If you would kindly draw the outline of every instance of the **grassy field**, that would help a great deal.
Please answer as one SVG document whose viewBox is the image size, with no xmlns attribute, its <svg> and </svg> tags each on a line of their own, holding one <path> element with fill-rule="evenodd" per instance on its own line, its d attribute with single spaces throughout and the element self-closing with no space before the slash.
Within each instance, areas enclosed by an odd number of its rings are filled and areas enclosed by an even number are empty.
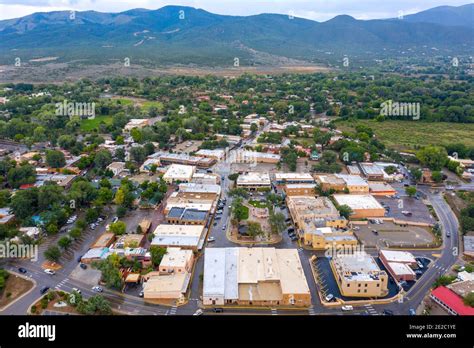
<svg viewBox="0 0 474 348">
<path fill-rule="evenodd" d="M 157 108 L 158 112 L 162 112 L 163 110 L 163 105 L 161 102 L 153 101 L 147 101 L 143 103 L 142 107 L 144 110 L 148 110 L 149 108 L 154 106 L 155 107 Z"/>
<path fill-rule="evenodd" d="M 381 122 L 377 122 L 373 120 L 356 120 L 352 121 L 339 121 L 336 123 L 339 130 L 346 131 L 353 131 L 356 126 L 360 124 L 367 125 L 373 129 L 377 137 L 387 146 L 394 149 L 408 151 L 415 150 L 417 146 L 421 147 L 432 144 L 437 145 L 443 145 L 451 143 L 463 143 L 468 146 L 474 146 L 474 124 L 467 124 L 439 122 L 428 123 L 419 121 L 410 121 L 392 120 Z"/>
<path fill-rule="evenodd" d="M 112 116 L 97 116 L 93 119 L 85 119 L 81 121 L 80 129 L 83 131 L 89 132 L 95 129 L 98 129 L 100 123 L 111 124 L 112 122 Z"/>
</svg>

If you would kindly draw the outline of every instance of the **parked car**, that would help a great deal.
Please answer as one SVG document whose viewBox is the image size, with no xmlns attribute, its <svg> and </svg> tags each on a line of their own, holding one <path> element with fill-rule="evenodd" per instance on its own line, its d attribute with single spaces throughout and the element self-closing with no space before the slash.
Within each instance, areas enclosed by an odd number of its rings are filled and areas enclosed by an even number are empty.
<svg viewBox="0 0 474 348">
<path fill-rule="evenodd" d="M 214 242 L 215 241 L 215 237 L 209 237 L 207 240 L 207 242 Z"/>
<path fill-rule="evenodd" d="M 374 229 L 371 231 L 376 235 L 378 235 L 378 231 Z"/>
<path fill-rule="evenodd" d="M 330 302 L 334 299 L 334 295 L 332 294 L 328 294 L 325 298 L 326 302 Z"/>
<path fill-rule="evenodd" d="M 421 261 L 417 261 L 417 264 L 420 269 L 423 269 L 424 267 L 423 263 Z"/>
<path fill-rule="evenodd" d="M 85 270 L 86 268 L 87 270 L 87 265 L 83 263 L 81 263 L 80 266 L 80 268 Z"/>
<path fill-rule="evenodd" d="M 213 311 L 216 313 L 220 313 L 224 312 L 224 309 L 222 308 L 213 308 Z"/>
<path fill-rule="evenodd" d="M 451 237 L 449 236 L 451 236 L 449 231 L 446 232 L 446 237 L 449 238 Z"/>
<path fill-rule="evenodd" d="M 53 275 L 55 274 L 55 271 L 50 269 L 45 269 L 44 271 L 46 274 Z"/>
<path fill-rule="evenodd" d="M 200 309 L 196 310 L 196 312 L 192 315 L 195 316 L 199 316 L 203 314 L 203 310 L 201 309 Z"/>
<path fill-rule="evenodd" d="M 139 293 L 139 297 L 144 297 L 144 291 L 143 290 Z"/>
<path fill-rule="evenodd" d="M 23 274 L 27 273 L 27 270 L 25 268 L 21 267 L 17 269 L 19 270 L 18 271 Z"/>
<path fill-rule="evenodd" d="M 92 289 L 92 291 L 97 292 L 103 292 L 103 291 L 102 287 L 98 286 L 94 286 Z"/>
<path fill-rule="evenodd" d="M 225 230 L 226 229 L 226 225 L 223 225 L 222 230 Z"/>
<path fill-rule="evenodd" d="M 392 316 L 394 315 L 393 311 L 386 309 L 383 310 L 383 315 L 388 315 Z"/>
<path fill-rule="evenodd" d="M 353 306 L 349 305 L 345 305 L 341 307 L 342 311 L 351 311 L 353 310 Z"/>
<path fill-rule="evenodd" d="M 416 315 L 416 313 L 415 309 L 411 308 L 409 310 L 409 315 Z"/>
<path fill-rule="evenodd" d="M 40 291 L 41 294 L 45 294 L 50 288 L 51 287 L 45 286 L 41 288 Z"/>
</svg>

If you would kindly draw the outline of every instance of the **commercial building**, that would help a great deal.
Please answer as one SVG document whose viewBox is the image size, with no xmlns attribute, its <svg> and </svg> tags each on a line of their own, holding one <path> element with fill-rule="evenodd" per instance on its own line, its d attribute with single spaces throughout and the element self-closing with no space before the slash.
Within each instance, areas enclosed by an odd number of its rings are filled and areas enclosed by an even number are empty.
<svg viewBox="0 0 474 348">
<path fill-rule="evenodd" d="M 277 185 L 294 184 L 314 184 L 314 179 L 311 174 L 307 173 L 275 173 L 275 184 Z"/>
<path fill-rule="evenodd" d="M 356 165 L 347 165 L 346 167 L 349 175 L 356 175 L 361 176 L 361 172 L 358 166 Z"/>
<path fill-rule="evenodd" d="M 109 247 L 115 240 L 115 234 L 111 232 L 106 232 L 99 236 L 95 242 L 91 245 L 91 248 L 102 248 Z"/>
<path fill-rule="evenodd" d="M 219 184 L 220 180 L 219 176 L 215 174 L 203 173 L 194 173 L 191 180 L 194 183 L 204 185 L 214 185 Z"/>
<path fill-rule="evenodd" d="M 200 149 L 202 150 L 198 150 L 195 154 L 196 156 L 205 157 L 211 158 L 217 161 L 220 161 L 224 159 L 225 157 L 226 151 L 223 149 L 212 149 L 214 150 L 206 149 Z"/>
<path fill-rule="evenodd" d="M 194 225 L 205 225 L 207 221 L 209 214 L 209 210 L 201 210 L 190 208 L 186 208 L 175 207 L 171 208 L 166 216 L 166 219 L 169 224 Z"/>
<path fill-rule="evenodd" d="M 354 248 L 357 246 L 358 242 L 357 238 L 353 235 L 352 231 L 346 231 L 332 227 L 322 226 L 318 225 L 325 225 L 326 221 L 323 219 L 318 220 L 310 220 L 304 223 L 302 228 L 303 234 L 303 241 L 305 245 L 310 246 L 314 249 L 319 250 L 324 250 L 330 248 Z"/>
<path fill-rule="evenodd" d="M 314 196 L 315 192 L 316 184 L 312 183 L 314 184 L 288 184 L 284 186 L 284 191 L 287 196 Z"/>
<path fill-rule="evenodd" d="M 327 219 L 339 219 L 340 217 L 339 212 L 329 198 L 325 197 L 303 196 L 287 196 L 286 200 L 289 212 L 296 228 L 302 229 L 305 224 L 305 221 L 308 221 L 322 218 Z"/>
<path fill-rule="evenodd" d="M 163 165 L 174 164 L 189 165 L 203 168 L 207 168 L 211 166 L 216 163 L 216 159 L 205 157 L 191 156 L 186 154 L 162 152 L 158 152 L 148 157 L 149 158 L 159 159 L 160 163 Z"/>
<path fill-rule="evenodd" d="M 153 275 L 149 277 L 147 281 L 143 283 L 144 300 L 166 300 L 181 301 L 183 300 L 190 282 L 191 277 L 190 273 L 186 272 L 184 273 L 174 273 L 167 275 Z"/>
<path fill-rule="evenodd" d="M 169 247 L 166 252 L 161 261 L 159 266 L 159 270 L 160 274 L 168 274 L 191 273 L 193 265 L 194 259 L 194 255 L 192 250 L 187 249 L 187 250 L 179 248 Z"/>
<path fill-rule="evenodd" d="M 397 192 L 390 184 L 383 182 L 378 182 L 373 181 L 369 182 L 369 188 L 370 194 L 371 194 L 375 196 L 393 196 L 397 194 Z"/>
<path fill-rule="evenodd" d="M 270 178 L 269 173 L 252 172 L 247 172 L 249 173 L 239 175 L 236 183 L 238 188 L 243 188 L 251 190 L 256 190 L 264 188 L 271 189 L 271 182 Z"/>
<path fill-rule="evenodd" d="M 345 205 L 349 206 L 352 210 L 353 214 L 351 216 L 352 219 L 360 219 L 374 217 L 384 217 L 385 213 L 385 209 L 381 205 L 374 197 L 368 194 L 364 195 L 346 194 L 337 194 L 333 196 L 335 200 L 339 206 Z"/>
<path fill-rule="evenodd" d="M 348 297 L 385 297 L 388 293 L 388 276 L 386 272 L 381 270 L 374 259 L 365 252 L 360 252 L 353 254 L 348 254 L 336 255 L 331 259 L 330 264 L 342 295 Z"/>
<path fill-rule="evenodd" d="M 366 180 L 361 177 L 357 175 L 335 174 L 326 174 L 324 175 L 316 175 L 316 180 L 323 191 L 333 190 L 338 193 L 347 189 L 349 193 L 369 193 L 369 185 Z"/>
<path fill-rule="evenodd" d="M 275 164 L 280 161 L 280 155 L 269 153 L 260 152 L 252 151 L 234 151 L 230 159 L 232 163 L 264 163 Z"/>
<path fill-rule="evenodd" d="M 359 165 L 363 174 L 368 180 L 379 181 L 383 181 L 385 176 L 385 174 L 384 170 L 380 167 L 373 163 L 365 162 L 361 163 L 359 163 Z"/>
<path fill-rule="evenodd" d="M 462 297 L 457 294 L 449 288 L 444 286 L 439 286 L 431 292 L 430 297 L 432 300 L 438 304 L 450 314 L 453 315 L 474 315 L 474 307 L 468 306 L 464 304 Z"/>
<path fill-rule="evenodd" d="M 160 224 L 155 229 L 153 233 L 154 237 L 151 243 L 153 245 L 164 247 L 180 247 L 186 249 L 198 250 L 197 249 L 204 230 L 204 225 L 180 225 Z"/>
<path fill-rule="evenodd" d="M 206 185 L 195 183 L 183 183 L 179 184 L 179 192 L 186 193 L 214 193 L 215 195 L 220 196 L 221 191 L 221 187 L 220 185 L 216 185 L 206 184 Z"/>
<path fill-rule="evenodd" d="M 302 307 L 311 305 L 311 295 L 298 253 L 296 249 L 254 248 L 208 248 L 205 255 L 204 268 L 203 305 L 222 305 L 229 304 L 263 306 L 295 306 Z"/>
<path fill-rule="evenodd" d="M 398 281 L 412 281 L 416 279 L 416 273 L 412 270 L 418 268 L 417 261 L 411 253 L 403 251 L 380 250 L 379 254 L 379 258 L 385 267 L 392 277 Z"/>
<path fill-rule="evenodd" d="M 164 181 L 169 184 L 175 182 L 189 182 L 191 181 L 195 171 L 195 167 L 193 166 L 186 165 L 172 164 L 163 176 Z"/>
</svg>

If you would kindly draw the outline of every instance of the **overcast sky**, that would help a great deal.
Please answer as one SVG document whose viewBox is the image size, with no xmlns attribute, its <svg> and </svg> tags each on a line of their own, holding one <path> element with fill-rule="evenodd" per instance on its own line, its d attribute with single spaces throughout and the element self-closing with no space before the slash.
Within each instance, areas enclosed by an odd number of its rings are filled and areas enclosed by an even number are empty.
<svg viewBox="0 0 474 348">
<path fill-rule="evenodd" d="M 263 13 L 271 13 L 292 14 L 296 17 L 302 17 L 319 21 L 324 21 L 340 14 L 347 14 L 359 19 L 389 18 L 397 17 L 401 10 L 404 15 L 443 5 L 457 6 L 473 2 L 464 0 L 176 0 L 172 1 L 160 0 L 0 0 L 0 19 L 18 18 L 36 12 L 43 12 L 63 10 L 75 10 L 79 11 L 92 10 L 103 12 L 119 12 L 134 8 L 157 9 L 166 5 L 181 5 L 201 8 L 213 13 L 233 15 L 249 15 Z"/>
</svg>

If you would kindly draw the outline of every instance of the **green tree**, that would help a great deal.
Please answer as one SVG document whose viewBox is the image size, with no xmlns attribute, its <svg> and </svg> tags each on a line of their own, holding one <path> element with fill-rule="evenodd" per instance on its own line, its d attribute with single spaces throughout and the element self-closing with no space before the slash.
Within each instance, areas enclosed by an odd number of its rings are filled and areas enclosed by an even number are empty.
<svg viewBox="0 0 474 348">
<path fill-rule="evenodd" d="M 286 228 L 285 215 L 281 213 L 272 213 L 269 218 L 269 222 L 271 227 L 271 230 L 273 234 L 281 234 Z"/>
<path fill-rule="evenodd" d="M 248 230 L 247 232 L 249 236 L 254 237 L 261 235 L 264 233 L 262 229 L 261 224 L 257 222 L 249 221 L 248 224 Z"/>
<path fill-rule="evenodd" d="M 46 153 L 46 162 L 50 167 L 55 168 L 59 168 L 63 167 L 66 163 L 64 154 L 60 151 L 56 150 L 48 150 Z"/>
<path fill-rule="evenodd" d="M 351 216 L 353 212 L 351 208 L 347 205 L 342 205 L 338 207 L 339 212 L 340 216 L 341 216 L 347 219 Z"/>
<path fill-rule="evenodd" d="M 112 157 L 111 153 L 107 150 L 99 150 L 95 155 L 94 162 L 96 166 L 100 169 L 105 169 L 112 161 Z"/>
<path fill-rule="evenodd" d="M 442 169 L 442 167 L 448 162 L 447 152 L 445 148 L 436 146 L 431 146 L 431 145 L 423 148 L 419 150 L 416 154 L 417 159 L 422 163 L 422 165 L 426 166 L 432 170 L 438 171 Z"/>
<path fill-rule="evenodd" d="M 56 246 L 49 246 L 44 252 L 44 257 L 49 261 L 54 262 L 58 262 L 61 256 L 61 252 L 59 248 Z"/>
<path fill-rule="evenodd" d="M 116 235 L 122 235 L 126 233 L 126 224 L 122 221 L 118 221 L 114 223 L 111 223 L 109 227 L 110 231 L 114 233 Z"/>
<path fill-rule="evenodd" d="M 67 250 L 70 246 L 72 243 L 72 239 L 67 236 L 62 236 L 58 241 L 58 246 L 65 250 Z"/>
<path fill-rule="evenodd" d="M 408 196 L 411 197 L 415 196 L 417 192 L 417 189 L 413 186 L 409 186 L 405 188 L 405 191 Z"/>
<path fill-rule="evenodd" d="M 154 267 L 158 267 L 163 257 L 166 253 L 166 248 L 165 248 L 155 245 L 150 247 L 150 251 L 152 260 L 152 263 Z"/>
</svg>

